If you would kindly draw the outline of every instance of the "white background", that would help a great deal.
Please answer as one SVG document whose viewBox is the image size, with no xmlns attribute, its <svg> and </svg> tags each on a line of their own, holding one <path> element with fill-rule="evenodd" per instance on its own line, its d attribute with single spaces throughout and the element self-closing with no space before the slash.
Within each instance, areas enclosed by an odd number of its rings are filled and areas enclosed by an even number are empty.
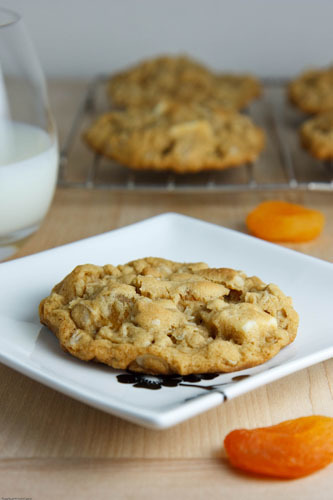
<svg viewBox="0 0 333 500">
<path fill-rule="evenodd" d="M 91 76 L 97 73 L 112 71 L 143 57 L 162 52 L 187 52 L 216 68 L 242 71 L 249 70 L 261 76 L 292 76 L 308 65 L 326 65 L 333 61 L 333 0 L 29 0 L 0 0 L 1 6 L 10 8 L 22 14 L 35 44 L 45 72 L 49 76 Z"/>
</svg>

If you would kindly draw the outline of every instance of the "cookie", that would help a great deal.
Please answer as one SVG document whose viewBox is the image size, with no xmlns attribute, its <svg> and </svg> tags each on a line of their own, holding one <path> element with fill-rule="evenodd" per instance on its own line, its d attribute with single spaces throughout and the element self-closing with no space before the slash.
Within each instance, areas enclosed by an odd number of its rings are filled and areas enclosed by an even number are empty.
<svg viewBox="0 0 333 500">
<path fill-rule="evenodd" d="M 333 110 L 333 66 L 324 69 L 310 70 L 305 72 L 289 84 L 288 89 L 289 100 L 300 109 L 306 113 L 313 114 L 324 112 L 329 110 Z"/>
<path fill-rule="evenodd" d="M 85 141 L 91 148 L 101 154 L 114 160 L 123 165 L 136 169 L 172 170 L 178 173 L 196 172 L 208 169 L 221 169 L 236 166 L 255 161 L 264 145 L 264 135 L 261 129 L 253 124 L 249 117 L 233 112 L 220 112 L 201 106 L 186 106 L 161 102 L 153 109 L 132 109 L 110 112 L 98 118 L 84 134 Z"/>
<path fill-rule="evenodd" d="M 298 325 L 298 316 L 292 306 L 292 302 L 275 284 L 266 284 L 256 277 L 247 277 L 243 272 L 225 268 L 209 268 L 205 263 L 180 263 L 158 258 L 149 257 L 136 260 L 124 265 L 106 265 L 102 267 L 89 264 L 78 266 L 62 281 L 54 287 L 51 294 L 41 302 L 39 309 L 41 322 L 52 330 L 58 338 L 63 349 L 79 359 L 87 361 L 94 360 L 116 368 L 156 374 L 187 374 L 217 372 L 230 372 L 251 367 L 265 362 L 294 340 Z"/>
<path fill-rule="evenodd" d="M 328 160 L 333 159 L 333 110 L 320 114 L 304 122 L 300 129 L 300 136 L 302 145 L 306 149 L 315 157 L 322 160 Z"/>
<path fill-rule="evenodd" d="M 254 76 L 245 74 L 238 75 L 236 74 L 222 74 L 216 77 L 216 86 L 212 93 L 212 97 L 208 101 L 212 106 L 219 107 L 223 109 L 241 110 L 247 107 L 252 100 L 260 96 L 262 91 L 260 83 Z"/>
<path fill-rule="evenodd" d="M 190 58 L 182 56 L 165 56 L 144 61 L 126 71 L 117 74 L 111 78 L 108 84 L 108 93 L 114 107 L 144 107 L 156 105 L 161 99 L 182 103 L 198 103 L 221 109 L 238 110 L 246 107 L 249 102 L 261 94 L 261 86 L 257 79 L 250 75 L 215 74 L 203 65 Z"/>
</svg>

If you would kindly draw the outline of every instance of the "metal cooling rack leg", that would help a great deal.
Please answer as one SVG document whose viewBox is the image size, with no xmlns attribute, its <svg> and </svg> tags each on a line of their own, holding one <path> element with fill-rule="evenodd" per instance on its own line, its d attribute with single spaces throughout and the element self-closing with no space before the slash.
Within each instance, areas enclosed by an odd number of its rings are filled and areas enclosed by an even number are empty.
<svg viewBox="0 0 333 500">
<path fill-rule="evenodd" d="M 86 187 L 91 189 L 91 188 L 95 187 L 95 183 L 97 176 L 97 175 L 99 168 L 101 157 L 99 154 L 95 154 L 93 160 L 90 165 L 89 168 L 86 178 L 85 185 Z"/>
<path fill-rule="evenodd" d="M 168 177 L 167 181 L 167 185 L 166 187 L 168 191 L 173 191 L 175 188 L 175 176 L 172 174 L 171 173 Z"/>
<path fill-rule="evenodd" d="M 248 186 L 251 190 L 252 189 L 257 187 L 257 183 L 255 179 L 254 172 L 254 165 L 252 164 L 246 164 L 246 171 L 248 182 Z"/>
<path fill-rule="evenodd" d="M 135 187 L 135 174 L 132 172 L 131 172 L 128 174 L 126 186 L 128 190 L 133 190 Z"/>
<path fill-rule="evenodd" d="M 212 189 L 216 188 L 216 186 L 215 173 L 210 173 L 206 184 L 207 189 Z"/>
<path fill-rule="evenodd" d="M 272 115 L 272 122 L 275 133 L 277 140 L 282 162 L 287 178 L 288 184 L 290 188 L 297 188 L 299 183 L 298 182 L 296 176 L 292 158 L 290 150 L 284 137 L 283 128 L 284 119 L 281 116 L 281 111 L 279 112 L 274 105 L 270 104 Z"/>
</svg>

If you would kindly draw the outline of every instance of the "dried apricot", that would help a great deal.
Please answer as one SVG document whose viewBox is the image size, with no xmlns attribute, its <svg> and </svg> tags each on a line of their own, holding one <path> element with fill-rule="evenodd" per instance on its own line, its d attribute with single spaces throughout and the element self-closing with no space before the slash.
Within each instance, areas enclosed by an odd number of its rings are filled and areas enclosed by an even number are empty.
<svg viewBox="0 0 333 500">
<path fill-rule="evenodd" d="M 232 465 L 245 471 L 251 472 L 268 476 L 283 478 L 296 478 L 308 475 L 326 466 L 333 461 L 333 418 L 322 416 L 311 416 L 289 420 L 273 426 L 248 430 L 244 429 L 234 430 L 227 435 L 224 441 L 225 450 Z"/>
<path fill-rule="evenodd" d="M 277 242 L 304 242 L 312 240 L 320 234 L 324 225 L 324 216 L 320 211 L 309 209 L 300 205 L 276 200 L 264 202 L 258 205 L 253 211 L 249 213 L 246 219 L 246 223 L 249 230 L 253 235 L 266 240 Z"/>
</svg>

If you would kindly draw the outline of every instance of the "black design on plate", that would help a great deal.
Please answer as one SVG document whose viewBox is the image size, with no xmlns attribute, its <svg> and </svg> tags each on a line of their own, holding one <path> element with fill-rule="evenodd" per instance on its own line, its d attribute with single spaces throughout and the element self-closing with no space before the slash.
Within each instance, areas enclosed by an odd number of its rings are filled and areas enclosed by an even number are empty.
<svg viewBox="0 0 333 500">
<path fill-rule="evenodd" d="M 119 383 L 130 384 L 137 388 L 142 388 L 152 390 L 157 390 L 163 387 L 176 387 L 179 385 L 183 386 L 198 387 L 209 390 L 215 386 L 203 386 L 194 384 L 195 382 L 199 382 L 202 380 L 211 380 L 219 376 L 219 373 L 197 374 L 183 376 L 177 375 L 152 375 L 133 372 L 127 372 L 116 376 Z"/>
<path fill-rule="evenodd" d="M 227 398 L 226 394 L 219 388 L 225 386 L 238 382 L 250 377 L 250 374 L 238 375 L 222 383 L 209 385 L 200 385 L 199 382 L 207 380 L 212 380 L 222 374 L 218 373 L 193 374 L 184 376 L 178 375 L 157 375 L 145 374 L 128 371 L 117 376 L 118 383 L 129 384 L 136 388 L 141 388 L 151 390 L 158 390 L 165 386 L 170 388 L 179 386 L 200 388 L 205 391 L 213 391 L 220 392 L 226 401 Z M 201 396 L 199 395 L 186 399 L 188 401 Z"/>
</svg>

